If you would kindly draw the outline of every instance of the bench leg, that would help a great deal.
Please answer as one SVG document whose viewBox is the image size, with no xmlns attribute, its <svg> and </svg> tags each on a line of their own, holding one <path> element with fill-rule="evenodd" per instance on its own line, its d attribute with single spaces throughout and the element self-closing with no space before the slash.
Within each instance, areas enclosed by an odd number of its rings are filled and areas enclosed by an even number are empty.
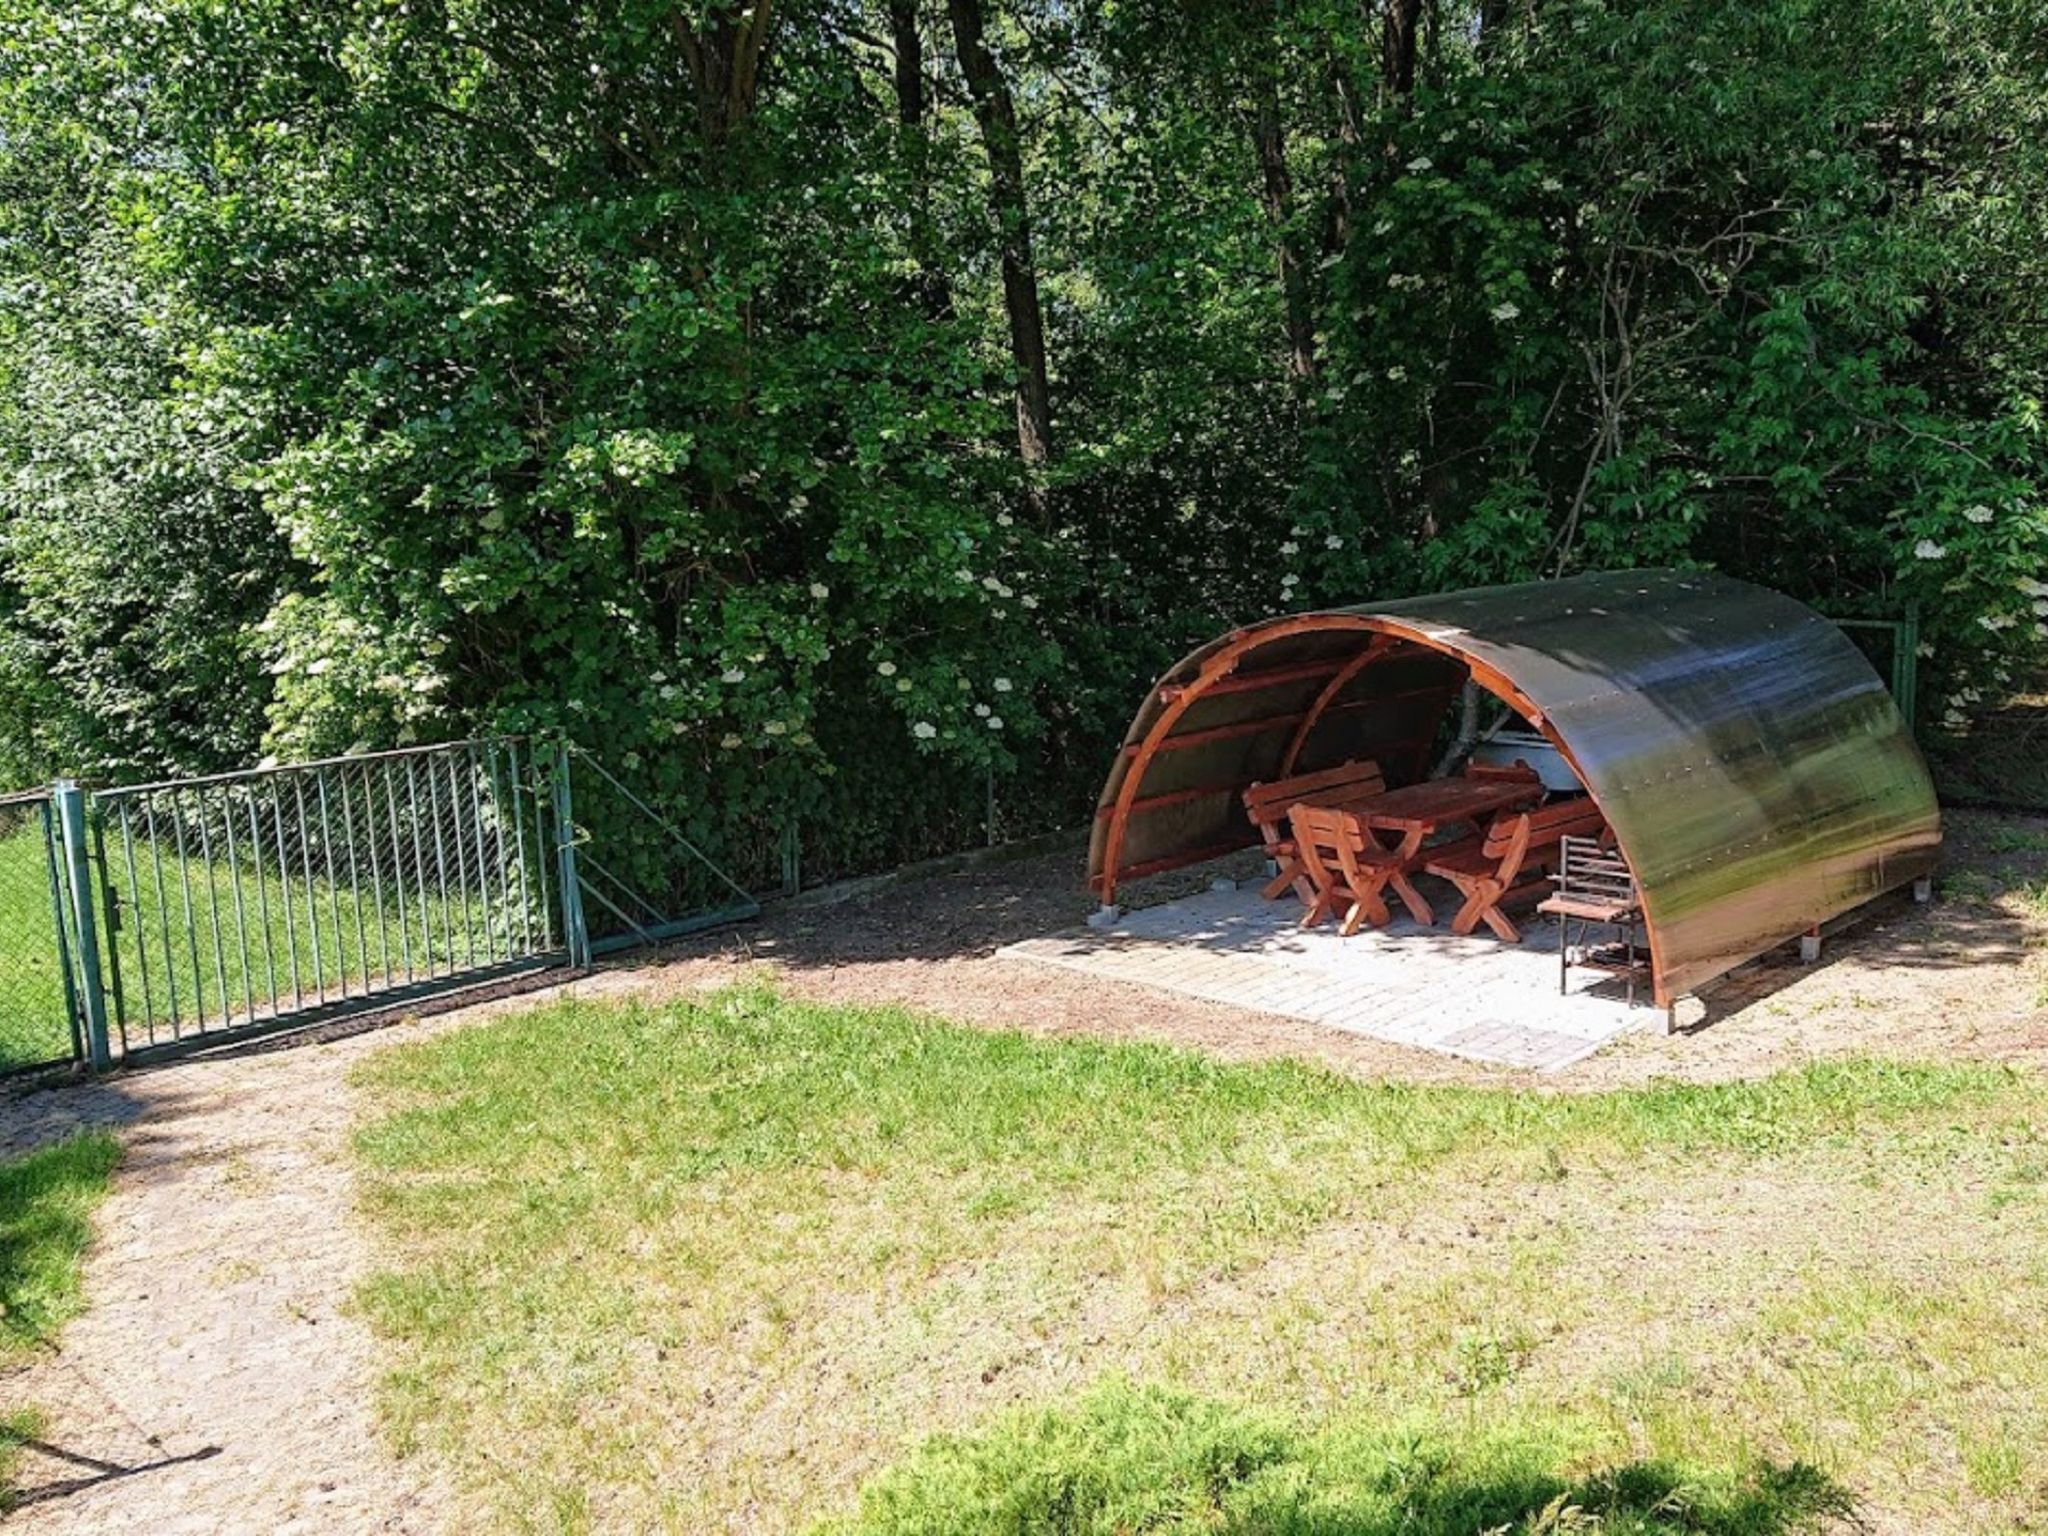
<svg viewBox="0 0 2048 1536">
<path fill-rule="evenodd" d="M 1389 920 L 1391 913 L 1375 888 L 1355 891 L 1356 898 L 1346 914 L 1339 933 L 1346 938 L 1352 936 L 1368 921 L 1375 926 L 1384 926 Z"/>
<path fill-rule="evenodd" d="M 1313 886 L 1303 891 L 1301 887 L 1308 884 L 1299 867 L 1292 859 L 1277 860 L 1279 871 L 1260 891 L 1261 898 L 1268 901 L 1274 900 L 1285 890 L 1294 887 L 1305 901 L 1313 898 Z"/>
<path fill-rule="evenodd" d="M 1396 872 L 1390 878 L 1391 885 L 1412 917 L 1423 926 L 1434 926 L 1435 915 L 1430 905 L 1413 884 L 1405 872 Z"/>
</svg>

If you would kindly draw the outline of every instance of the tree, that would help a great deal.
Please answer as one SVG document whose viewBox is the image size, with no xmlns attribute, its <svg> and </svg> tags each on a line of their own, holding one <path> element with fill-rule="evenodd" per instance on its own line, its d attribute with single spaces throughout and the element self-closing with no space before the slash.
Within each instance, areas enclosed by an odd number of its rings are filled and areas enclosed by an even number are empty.
<svg viewBox="0 0 2048 1536">
<path fill-rule="evenodd" d="M 998 226 L 1004 309 L 1008 320 L 1011 356 L 1016 376 L 1015 403 L 1019 456 L 1032 474 L 1031 490 L 1038 519 L 1045 517 L 1038 474 L 1053 458 L 1053 428 L 1043 319 L 1023 164 L 1022 146 L 1011 92 L 1000 65 L 987 42 L 981 0 L 947 0 L 957 58 L 971 97 L 988 161 L 990 210 Z"/>
</svg>

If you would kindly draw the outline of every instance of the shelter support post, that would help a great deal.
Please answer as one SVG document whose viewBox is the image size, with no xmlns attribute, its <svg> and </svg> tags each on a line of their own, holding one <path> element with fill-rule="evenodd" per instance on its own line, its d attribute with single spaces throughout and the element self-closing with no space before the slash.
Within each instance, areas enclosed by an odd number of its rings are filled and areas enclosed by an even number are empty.
<svg viewBox="0 0 2048 1536">
<path fill-rule="evenodd" d="M 1821 955 L 1822 935 L 1819 927 L 1815 926 L 1807 930 L 1799 939 L 1799 954 L 1802 962 L 1810 964 L 1818 962 Z"/>
</svg>

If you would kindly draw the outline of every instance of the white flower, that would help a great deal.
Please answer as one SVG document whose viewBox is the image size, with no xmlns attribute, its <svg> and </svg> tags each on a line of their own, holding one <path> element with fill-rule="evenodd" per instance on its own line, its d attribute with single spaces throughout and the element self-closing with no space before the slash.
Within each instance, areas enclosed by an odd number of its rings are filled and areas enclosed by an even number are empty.
<svg viewBox="0 0 2048 1536">
<path fill-rule="evenodd" d="M 1951 728 L 1959 727 L 1967 723 L 1967 717 L 1958 711 L 1951 709 L 1944 713 L 1943 724 Z"/>
<path fill-rule="evenodd" d="M 1000 716 L 991 715 L 987 720 L 987 724 L 989 729 L 998 731 L 1003 729 L 1003 722 Z"/>
<path fill-rule="evenodd" d="M 2018 580 L 2017 585 L 2019 590 L 2028 596 L 2037 598 L 2048 597 L 2048 583 L 2032 578 L 2022 578 Z"/>
<path fill-rule="evenodd" d="M 894 676 L 898 670 L 897 664 L 892 661 L 885 660 L 878 664 L 877 670 L 879 675 L 885 678 Z"/>
<path fill-rule="evenodd" d="M 746 673 L 738 668 L 730 668 L 721 674 L 721 681 L 728 685 L 736 685 L 742 683 L 745 679 Z"/>
<path fill-rule="evenodd" d="M 1930 659 L 1936 654 L 1935 649 L 1931 643 L 1923 641 L 1916 648 L 1916 655 L 1922 659 Z"/>
<path fill-rule="evenodd" d="M 928 722 L 920 721 L 913 724 L 912 731 L 915 738 L 922 740 L 929 740 L 934 738 L 937 734 L 936 728 Z"/>
<path fill-rule="evenodd" d="M 772 720 L 765 723 L 763 728 L 766 734 L 773 736 L 780 736 L 786 733 L 787 727 L 783 722 Z"/>
<path fill-rule="evenodd" d="M 1376 222 L 1371 232 L 1376 236 L 1384 236 L 1392 230 L 1393 225 L 1391 221 L 1383 219 Z"/>
<path fill-rule="evenodd" d="M 2037 616 L 2048 616 L 2048 598 L 2034 600 L 2033 611 Z"/>
<path fill-rule="evenodd" d="M 1419 155 L 1407 163 L 1405 169 L 1411 173 L 1420 174 L 1433 169 L 1433 161 L 1426 155 Z"/>
<path fill-rule="evenodd" d="M 727 750 L 738 749 L 742 744 L 742 739 L 738 734 L 728 733 L 721 740 L 720 746 Z"/>
<path fill-rule="evenodd" d="M 991 712 L 990 706 L 985 703 L 976 703 L 973 708 L 973 711 L 977 716 L 986 718 Z"/>
<path fill-rule="evenodd" d="M 1919 559 L 1932 561 L 1942 559 L 1946 553 L 1944 547 L 1930 539 L 1923 538 L 1914 547 L 1913 554 Z"/>
<path fill-rule="evenodd" d="M 673 684 L 665 684 L 658 691 L 658 696 L 664 700 L 671 700 L 677 695 L 678 689 Z"/>
<path fill-rule="evenodd" d="M 813 582 L 809 587 L 809 594 L 813 599 L 822 600 L 829 596 L 829 588 L 825 583 Z"/>
<path fill-rule="evenodd" d="M 961 691 L 967 691 L 971 688 L 971 684 L 968 678 L 962 676 L 956 678 L 956 687 Z"/>
<path fill-rule="evenodd" d="M 1521 312 L 1518 306 L 1511 302 L 1504 302 L 1493 307 L 1490 313 L 1495 321 L 1503 323 L 1509 322 L 1519 317 Z"/>
<path fill-rule="evenodd" d="M 965 583 L 970 583 L 974 580 L 971 571 L 965 568 L 961 568 L 956 570 L 954 574 L 956 579 Z"/>
<path fill-rule="evenodd" d="M 668 680 L 666 673 L 662 671 L 656 671 L 649 674 L 649 681 L 658 684 L 666 683 Z"/>
<path fill-rule="evenodd" d="M 1979 616 L 1977 623 L 1988 631 L 1996 632 L 2013 627 L 2016 621 L 2008 615 L 1997 614 Z"/>
<path fill-rule="evenodd" d="M 1543 191 L 1550 193 L 1560 192 L 1563 188 L 1562 182 L 1554 177 L 1544 177 L 1540 185 Z"/>
<path fill-rule="evenodd" d="M 907 678 L 898 678 L 896 685 L 897 691 L 906 693 L 912 691 L 913 685 L 911 680 Z"/>
<path fill-rule="evenodd" d="M 689 721 L 678 720 L 671 723 L 671 728 L 672 734 L 681 735 L 685 733 L 689 728 Z"/>
<path fill-rule="evenodd" d="M 1408 378 L 1406 367 L 1399 365 L 1394 365 L 1387 370 L 1387 377 L 1390 382 L 1403 382 Z"/>
<path fill-rule="evenodd" d="M 1005 513 L 998 513 L 995 520 L 999 527 L 1009 527 L 1013 525 L 1014 521 L 1013 517 L 1009 514 Z"/>
<path fill-rule="evenodd" d="M 1990 523 L 1994 516 L 1992 509 L 1982 504 L 1974 504 L 1964 510 L 1963 515 L 1965 519 L 1973 524 L 1981 525 Z"/>
<path fill-rule="evenodd" d="M 981 585 L 990 592 L 998 592 L 1002 584 L 998 578 L 992 575 L 981 578 Z"/>
<path fill-rule="evenodd" d="M 1012 690 L 1012 682 L 1006 677 L 996 677 L 992 685 L 995 691 L 999 693 L 1006 693 Z"/>
<path fill-rule="evenodd" d="M 1291 556 L 1298 552 L 1299 546 L 1297 542 L 1290 540 L 1282 543 L 1279 548 L 1280 554 Z"/>
<path fill-rule="evenodd" d="M 1340 549 L 1345 542 L 1341 535 L 1331 534 L 1324 540 L 1326 549 L 1333 550 Z"/>
<path fill-rule="evenodd" d="M 1283 589 L 1290 589 L 1298 584 L 1299 577 L 1291 572 L 1282 577 L 1282 583 Z"/>
<path fill-rule="evenodd" d="M 1027 609 L 1035 610 L 1038 606 L 1038 600 L 1035 596 L 1029 595 L 1025 595 L 1020 600 L 1023 606 Z"/>
</svg>

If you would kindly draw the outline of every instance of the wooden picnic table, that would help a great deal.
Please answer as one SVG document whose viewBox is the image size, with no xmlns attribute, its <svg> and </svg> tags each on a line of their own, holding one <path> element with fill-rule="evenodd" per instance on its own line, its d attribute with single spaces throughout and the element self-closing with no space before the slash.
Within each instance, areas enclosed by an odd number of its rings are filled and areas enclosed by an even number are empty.
<svg viewBox="0 0 2048 1536">
<path fill-rule="evenodd" d="M 1432 835 L 1448 827 L 1468 823 L 1483 834 L 1487 820 L 1497 812 L 1527 806 L 1541 799 L 1545 789 L 1539 780 L 1458 777 L 1424 781 L 1366 797 L 1339 792 L 1323 800 L 1311 793 L 1297 803 L 1345 814 L 1370 831 L 1399 834 L 1392 847 L 1371 838 L 1383 851 L 1386 880 L 1418 922 L 1433 926 L 1436 914 L 1409 878 L 1422 861 L 1424 845 Z"/>
</svg>

